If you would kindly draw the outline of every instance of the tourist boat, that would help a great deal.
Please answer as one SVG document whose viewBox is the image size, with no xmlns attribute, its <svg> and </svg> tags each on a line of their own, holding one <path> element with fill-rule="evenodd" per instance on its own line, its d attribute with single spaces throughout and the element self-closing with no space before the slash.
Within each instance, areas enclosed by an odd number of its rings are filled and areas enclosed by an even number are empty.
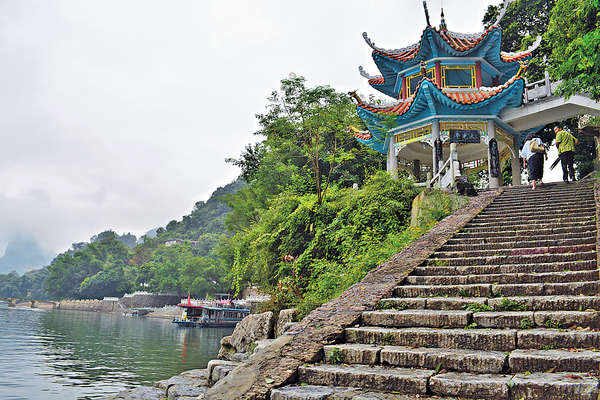
<svg viewBox="0 0 600 400">
<path fill-rule="evenodd" d="M 249 309 L 236 306 L 230 299 L 210 300 L 191 300 L 189 295 L 187 301 L 176 306 L 183 308 L 182 314 L 180 318 L 174 318 L 172 322 L 183 327 L 233 327 L 246 316 L 250 313 Z"/>
</svg>

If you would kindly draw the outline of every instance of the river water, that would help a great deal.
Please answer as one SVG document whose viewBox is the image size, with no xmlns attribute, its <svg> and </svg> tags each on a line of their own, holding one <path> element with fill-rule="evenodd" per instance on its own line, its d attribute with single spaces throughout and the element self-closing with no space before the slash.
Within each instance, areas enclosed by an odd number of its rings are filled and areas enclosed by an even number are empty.
<svg viewBox="0 0 600 400">
<path fill-rule="evenodd" d="M 37 399 L 41 400 L 86 399 L 96 399 L 141 385 L 152 385 L 155 381 L 168 378 L 186 370 L 206 367 L 209 360 L 216 358 L 222 336 L 231 334 L 233 328 L 178 328 L 168 320 L 145 318 L 126 317 L 119 315 L 74 311 L 48 311 L 32 309 L 8 308 L 5 303 L 0 303 L 0 400 Z"/>
</svg>

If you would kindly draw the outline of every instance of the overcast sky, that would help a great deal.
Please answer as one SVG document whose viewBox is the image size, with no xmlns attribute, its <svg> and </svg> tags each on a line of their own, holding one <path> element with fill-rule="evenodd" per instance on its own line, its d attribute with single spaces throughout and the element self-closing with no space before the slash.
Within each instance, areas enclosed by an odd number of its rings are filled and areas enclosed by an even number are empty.
<svg viewBox="0 0 600 400">
<path fill-rule="evenodd" d="M 360 64 L 373 75 L 379 74 L 361 35 L 364 30 L 379 47 L 398 48 L 417 42 L 426 23 L 420 0 L 223 1 L 79 0 L 0 0 L 0 251 L 14 235 L 33 236 L 48 250 L 63 251 L 73 242 L 87 240 L 94 234 L 108 228 L 137 235 L 189 213 L 196 201 L 207 199 L 211 192 L 235 179 L 240 171 L 224 162 L 225 157 L 237 157 L 248 142 L 257 140 L 255 114 L 263 111 L 268 95 L 290 71 L 306 77 L 310 85 L 327 84 L 341 91 L 357 89 L 364 94 L 376 93 L 357 72 Z M 500 1 L 474 0 L 445 0 L 444 8 L 449 29 L 467 33 L 482 31 L 481 20 L 488 5 Z M 429 0 L 432 23 L 439 24 L 440 0 Z"/>
</svg>

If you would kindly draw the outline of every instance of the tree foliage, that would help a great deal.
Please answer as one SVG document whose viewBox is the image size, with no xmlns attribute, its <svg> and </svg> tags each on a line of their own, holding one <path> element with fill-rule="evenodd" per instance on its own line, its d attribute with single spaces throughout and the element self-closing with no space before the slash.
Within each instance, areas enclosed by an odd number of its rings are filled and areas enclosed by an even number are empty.
<svg viewBox="0 0 600 400">
<path fill-rule="evenodd" d="M 556 5 L 552 11 L 546 39 L 552 43 L 551 64 L 551 71 L 554 78 L 564 80 L 561 89 L 566 96 L 582 93 L 588 93 L 595 101 L 600 101 L 600 0 L 556 0 Z"/>
</svg>

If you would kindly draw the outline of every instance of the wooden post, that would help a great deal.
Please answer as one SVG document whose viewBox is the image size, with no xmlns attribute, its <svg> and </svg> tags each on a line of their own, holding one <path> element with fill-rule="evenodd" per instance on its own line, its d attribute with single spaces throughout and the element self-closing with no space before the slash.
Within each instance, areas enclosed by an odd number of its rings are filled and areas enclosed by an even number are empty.
<svg viewBox="0 0 600 400">
<path fill-rule="evenodd" d="M 479 61 L 477 61 L 475 67 L 475 83 L 477 88 L 481 88 L 483 86 L 482 77 L 482 73 L 481 62 Z"/>
</svg>

